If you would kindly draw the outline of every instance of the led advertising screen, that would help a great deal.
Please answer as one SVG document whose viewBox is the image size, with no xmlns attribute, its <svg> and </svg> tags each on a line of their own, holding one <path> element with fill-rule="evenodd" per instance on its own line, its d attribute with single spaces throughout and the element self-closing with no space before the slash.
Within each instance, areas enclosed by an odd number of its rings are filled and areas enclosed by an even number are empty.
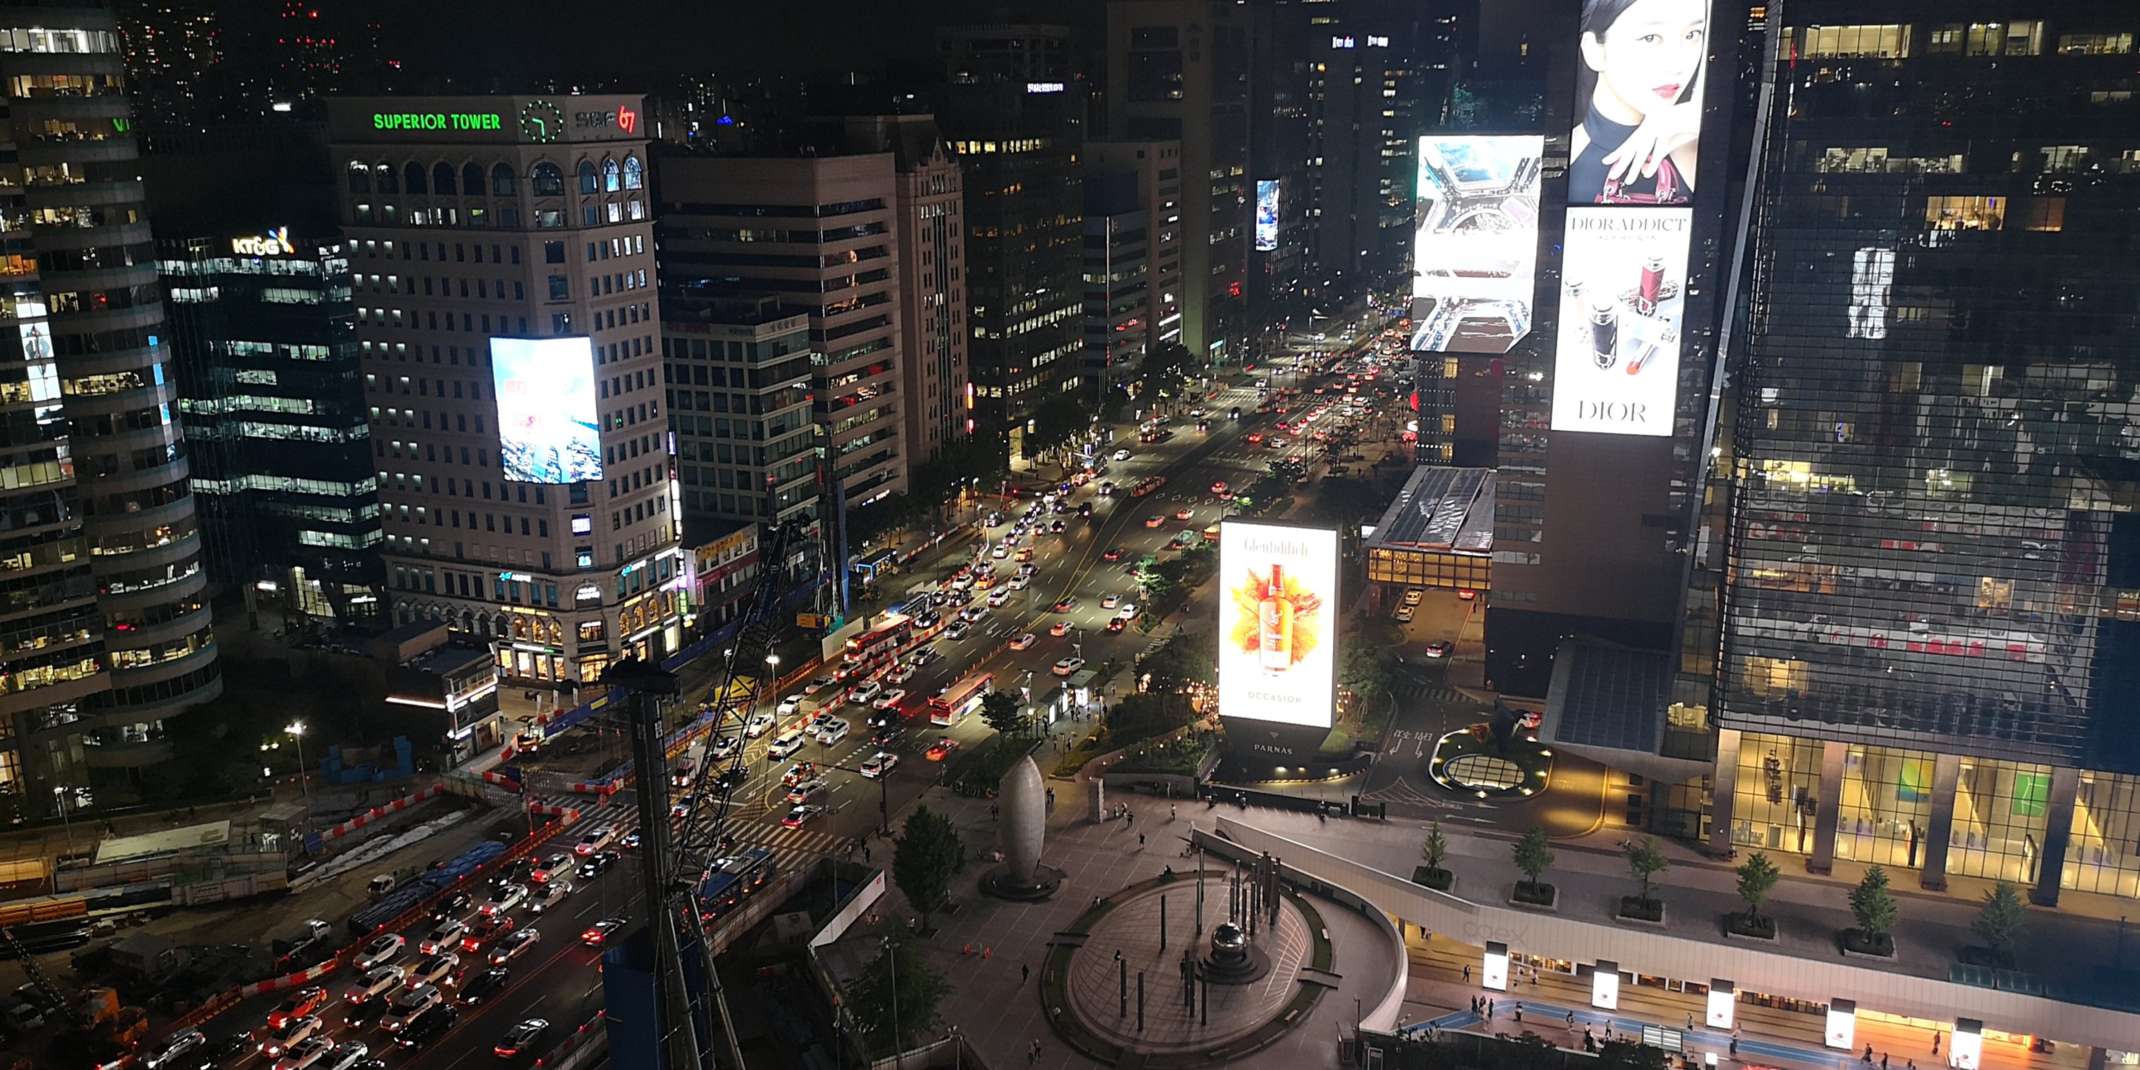
<svg viewBox="0 0 2140 1070">
<path fill-rule="evenodd" d="M 1335 530 L 1226 521 L 1220 533 L 1219 572 L 1223 585 L 1219 608 L 1219 709 L 1223 716 L 1318 728 L 1331 726 L 1335 699 L 1339 541 Z"/>
<path fill-rule="evenodd" d="M 1570 208 L 1567 212 L 1551 430 L 1667 437 L 1672 432 L 1685 300 L 1692 209 Z"/>
<path fill-rule="evenodd" d="M 603 473 L 590 338 L 583 336 L 534 339 L 491 338 L 491 364 L 500 440 L 500 457 L 504 478 L 510 481 L 556 484 L 601 480 Z"/>
<path fill-rule="evenodd" d="M 1709 0 L 1584 0 L 1581 14 L 1575 114 L 1579 117 L 1570 137 L 1569 196 L 1570 205 L 1687 205 L 1696 186 Z"/>
<path fill-rule="evenodd" d="M 1504 353 L 1529 332 L 1532 316 L 1543 137 L 1535 135 L 1516 136 L 1424 137 L 1420 139 L 1415 216 L 1412 350 L 1428 352 Z"/>
<path fill-rule="evenodd" d="M 1272 251 L 1277 248 L 1280 196 L 1280 181 L 1275 178 L 1256 181 L 1256 215 L 1254 247 L 1257 251 Z"/>
</svg>

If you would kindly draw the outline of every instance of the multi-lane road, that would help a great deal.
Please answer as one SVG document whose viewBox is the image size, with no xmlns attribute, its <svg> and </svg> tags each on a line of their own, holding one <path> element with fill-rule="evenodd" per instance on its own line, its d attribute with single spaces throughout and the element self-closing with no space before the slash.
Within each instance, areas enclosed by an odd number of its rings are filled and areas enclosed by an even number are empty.
<svg viewBox="0 0 2140 1070">
<path fill-rule="evenodd" d="M 894 821 L 918 798 L 937 786 L 946 765 L 926 759 L 929 746 L 945 736 L 970 749 L 992 732 L 977 713 L 948 729 L 931 727 L 920 703 L 938 690 L 979 673 L 991 673 L 998 691 L 1030 686 L 1036 699 L 1060 682 L 1049 671 L 1060 658 L 1080 655 L 1094 668 L 1113 658 L 1126 666 L 1151 640 L 1133 627 L 1109 634 L 1104 624 L 1118 612 L 1101 605 L 1109 594 L 1136 601 L 1133 562 L 1158 553 L 1182 530 L 1199 531 L 1222 518 L 1225 504 L 1210 491 L 1216 480 L 1243 488 L 1285 456 L 1319 470 L 1322 445 L 1306 435 L 1287 434 L 1282 448 L 1268 442 L 1279 416 L 1257 413 L 1258 391 L 1248 387 L 1214 387 L 1211 395 L 1182 407 L 1204 410 L 1208 432 L 1184 413 L 1174 417 L 1170 441 L 1140 445 L 1129 432 L 1103 450 L 1128 449 L 1129 458 L 1109 461 L 1105 475 L 1074 491 L 1061 534 L 1032 534 L 1034 576 L 960 638 L 937 637 L 934 657 L 903 682 L 910 712 L 902 738 L 888 748 L 900 761 L 882 781 L 854 773 L 875 751 L 865 705 L 827 707 L 853 723 L 845 739 L 828 748 L 812 742 L 786 760 L 768 760 L 765 749 L 780 732 L 818 709 L 815 701 L 745 747 L 749 779 L 734 791 L 727 829 L 740 846 L 770 847 L 783 869 L 826 855 L 890 850 L 890 844 L 867 839 L 887 811 Z M 509 964 L 509 983 L 482 1004 L 462 1009 L 455 1027 L 421 1051 L 400 1052 L 380 1028 L 344 1025 L 351 976 L 334 977 L 329 1004 L 319 1011 L 338 1040 L 361 1039 L 395 1065 L 450 1070 L 498 1062 L 491 1049 L 510 1027 L 528 1017 L 546 1018 L 552 1026 L 545 1048 L 601 1011 L 600 949 L 582 944 L 580 934 L 603 917 L 639 918 L 637 853 L 625 850 L 622 864 L 586 881 L 539 918 L 518 907 L 515 920 L 542 933 L 535 947 Z M 817 762 L 826 780 L 825 812 L 792 829 L 780 824 L 789 807 L 781 773 L 797 759 Z M 977 537 L 888 580 L 891 604 L 916 585 L 935 583 L 972 560 Z M 537 854 L 568 850 L 582 830 L 608 823 L 626 831 L 636 824 L 625 794 L 586 810 L 581 822 Z M 276 1000 L 264 997 L 235 1006 L 208 1028 L 210 1035 L 257 1027 Z M 1356 360 L 1330 374 L 1302 378 L 1307 408 L 1343 398 L 1344 371 L 1360 369 Z M 985 531 L 998 542 L 1010 532 L 1009 521 L 1032 503 L 989 503 L 1006 521 Z M 1165 475 L 1165 486 L 1144 498 L 1130 496 L 1130 487 L 1147 475 Z M 1399 405 L 1390 389 L 1361 392 L 1376 406 Z M 1010 639 L 1030 631 L 1037 639 L 1023 650 L 1009 649 Z M 711 675 L 707 666 L 685 671 L 686 686 Z M 1015 557 L 994 561 L 1006 578 L 1017 567 Z M 1094 503 L 1090 521 L 1077 516 L 1077 505 Z M 1052 626 L 1067 619 L 1073 630 L 1051 636 Z M 1098 493 L 1103 480 L 1117 485 L 1111 498 Z M 419 926 L 402 961 L 413 962 Z M 266 1067 L 273 1061 L 255 1057 L 239 1065 Z M 1053 609 L 1065 597 L 1076 600 L 1066 613 Z M 1114 547 L 1122 551 L 1118 562 L 1104 559 Z M 786 696 L 766 695 L 764 709 Z M 986 605 L 978 591 L 970 605 Z M 1227 417 L 1238 406 L 1242 421 Z"/>
</svg>

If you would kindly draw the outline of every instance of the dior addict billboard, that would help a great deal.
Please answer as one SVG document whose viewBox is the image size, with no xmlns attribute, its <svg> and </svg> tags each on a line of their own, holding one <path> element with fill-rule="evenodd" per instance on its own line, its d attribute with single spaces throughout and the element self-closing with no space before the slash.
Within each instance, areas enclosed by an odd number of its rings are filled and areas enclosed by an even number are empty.
<svg viewBox="0 0 2140 1070">
<path fill-rule="evenodd" d="M 1555 431 L 1580 431 L 1662 437 L 1672 433 L 1686 294 L 1686 278 L 1692 210 L 1685 208 L 1569 208 L 1567 215 L 1563 256 L 1560 329 L 1556 358 L 1551 428 Z"/>
</svg>

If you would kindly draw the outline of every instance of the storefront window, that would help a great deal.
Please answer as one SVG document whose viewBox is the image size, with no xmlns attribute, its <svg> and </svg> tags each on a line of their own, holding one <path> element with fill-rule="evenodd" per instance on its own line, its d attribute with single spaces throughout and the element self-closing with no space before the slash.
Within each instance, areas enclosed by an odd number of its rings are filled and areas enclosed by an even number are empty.
<svg viewBox="0 0 2140 1070">
<path fill-rule="evenodd" d="M 1846 754 L 1844 781 L 1839 806 L 1836 857 L 1893 867 L 1917 868 L 1923 849 L 1922 838 L 1928 831 L 1933 759 L 1932 754 L 1884 747 L 1851 746 Z"/>
<path fill-rule="evenodd" d="M 2080 777 L 2061 886 L 2081 891 L 2140 898 L 2140 777 L 2083 771 Z"/>
<path fill-rule="evenodd" d="M 1963 759 L 1957 790 L 1950 847 L 1949 871 L 1954 874 L 2034 884 L 2050 802 L 2051 772 L 2049 766 L 1984 759 Z"/>
<path fill-rule="evenodd" d="M 1747 732 L 1741 739 L 1734 801 L 1732 843 L 1761 850 L 1806 854 L 1811 852 L 1817 806 L 1821 748 L 1820 741 Z"/>
</svg>

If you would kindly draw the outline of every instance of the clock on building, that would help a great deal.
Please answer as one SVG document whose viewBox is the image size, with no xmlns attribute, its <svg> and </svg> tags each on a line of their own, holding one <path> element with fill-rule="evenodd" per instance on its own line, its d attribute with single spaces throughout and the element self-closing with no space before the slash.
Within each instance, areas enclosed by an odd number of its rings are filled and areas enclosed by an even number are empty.
<svg viewBox="0 0 2140 1070">
<path fill-rule="evenodd" d="M 544 100 L 535 100 L 524 104 L 519 113 L 519 126 L 521 134 L 527 141 L 543 144 L 557 142 L 564 128 L 564 116 L 557 104 Z"/>
</svg>

